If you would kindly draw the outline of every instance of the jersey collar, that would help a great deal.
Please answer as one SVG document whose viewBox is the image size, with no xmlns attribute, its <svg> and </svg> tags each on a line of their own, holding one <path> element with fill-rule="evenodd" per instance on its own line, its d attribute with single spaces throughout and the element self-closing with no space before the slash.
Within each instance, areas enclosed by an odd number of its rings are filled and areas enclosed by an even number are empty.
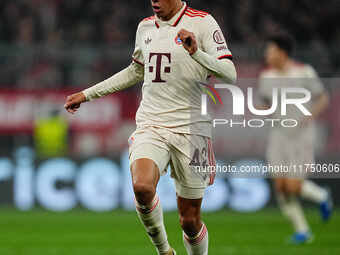
<svg viewBox="0 0 340 255">
<path fill-rule="evenodd" d="M 183 2 L 183 6 L 179 12 L 173 17 L 169 20 L 167 21 L 163 21 L 158 18 L 156 14 L 155 17 L 156 19 L 155 24 L 157 28 L 158 28 L 163 25 L 169 25 L 174 27 L 178 25 L 178 24 L 181 20 L 187 8 L 187 6 L 186 2 Z"/>
</svg>

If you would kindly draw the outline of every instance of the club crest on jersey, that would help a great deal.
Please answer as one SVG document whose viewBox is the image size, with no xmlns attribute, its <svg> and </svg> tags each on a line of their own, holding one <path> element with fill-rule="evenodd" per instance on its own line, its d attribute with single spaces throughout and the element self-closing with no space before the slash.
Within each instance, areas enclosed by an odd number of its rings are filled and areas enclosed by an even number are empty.
<svg viewBox="0 0 340 255">
<path fill-rule="evenodd" d="M 175 38 L 175 43 L 178 45 L 182 45 L 182 41 L 177 35 Z"/>
<path fill-rule="evenodd" d="M 134 140 L 135 140 L 133 136 L 129 138 L 128 141 L 128 145 L 131 146 L 133 144 Z"/>
</svg>

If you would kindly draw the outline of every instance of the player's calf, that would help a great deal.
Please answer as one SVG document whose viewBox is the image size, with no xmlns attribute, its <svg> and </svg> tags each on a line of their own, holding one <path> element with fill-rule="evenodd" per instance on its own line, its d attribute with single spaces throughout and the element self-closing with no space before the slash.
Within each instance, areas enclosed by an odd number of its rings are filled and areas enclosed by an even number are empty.
<svg viewBox="0 0 340 255">
<path fill-rule="evenodd" d="M 177 200 L 179 213 L 180 223 L 181 226 L 184 232 L 189 236 L 195 236 L 200 230 L 202 226 L 202 224 L 200 216 L 200 211 L 202 199 L 186 199 L 178 196 Z"/>
<path fill-rule="evenodd" d="M 185 213 L 184 215 L 180 215 L 180 224 L 184 232 L 189 236 L 195 236 L 200 230 L 202 226 L 202 221 L 201 223 L 200 215 L 197 215 L 189 213 Z"/>
<path fill-rule="evenodd" d="M 207 229 L 205 225 L 200 218 L 200 210 L 202 199 L 187 199 L 178 197 L 178 206 L 180 219 L 180 223 L 183 230 L 183 239 L 185 247 L 189 255 L 204 255 L 208 254 L 208 233 Z"/>
</svg>

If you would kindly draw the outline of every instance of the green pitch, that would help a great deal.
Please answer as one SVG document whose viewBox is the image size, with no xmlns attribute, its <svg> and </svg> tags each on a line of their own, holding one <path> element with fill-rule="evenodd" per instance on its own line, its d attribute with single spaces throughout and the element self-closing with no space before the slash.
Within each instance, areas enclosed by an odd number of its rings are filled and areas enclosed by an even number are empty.
<svg viewBox="0 0 340 255">
<path fill-rule="evenodd" d="M 66 213 L 53 213 L 44 211 L 22 212 L 0 208 L 0 255 L 109 255 L 113 254 L 126 255 L 143 255 L 156 254 L 134 212 L 117 211 L 110 213 L 94 213 L 83 210 L 77 210 Z M 340 218 L 336 215 L 329 224 L 322 224 L 316 211 L 309 211 L 307 215 L 316 238 L 313 243 L 300 246 L 293 246 L 286 243 L 286 239 L 291 233 L 290 226 L 276 209 L 268 209 L 256 213 L 248 214 L 243 214 L 227 211 L 215 213 L 204 214 L 203 218 L 209 228 L 210 248 L 210 255 L 265 255 L 269 254 L 282 255 L 335 255 L 340 254 Z M 165 213 L 165 220 L 171 245 L 176 249 L 179 255 L 185 255 L 177 213 Z"/>
</svg>

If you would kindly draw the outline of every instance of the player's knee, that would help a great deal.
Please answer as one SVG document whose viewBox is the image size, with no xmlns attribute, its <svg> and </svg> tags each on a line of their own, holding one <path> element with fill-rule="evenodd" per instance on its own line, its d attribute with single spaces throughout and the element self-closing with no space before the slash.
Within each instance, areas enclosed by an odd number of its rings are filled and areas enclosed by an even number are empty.
<svg viewBox="0 0 340 255">
<path fill-rule="evenodd" d="M 196 235 L 199 230 L 201 225 L 201 221 L 199 216 L 191 215 L 186 215 L 184 216 L 180 216 L 180 224 L 185 233 L 191 235 Z"/>
<path fill-rule="evenodd" d="M 136 198 L 138 201 L 144 203 L 142 204 L 146 204 L 152 200 L 154 196 L 156 191 L 154 186 L 151 184 L 137 182 L 133 184 L 133 187 Z"/>
</svg>

